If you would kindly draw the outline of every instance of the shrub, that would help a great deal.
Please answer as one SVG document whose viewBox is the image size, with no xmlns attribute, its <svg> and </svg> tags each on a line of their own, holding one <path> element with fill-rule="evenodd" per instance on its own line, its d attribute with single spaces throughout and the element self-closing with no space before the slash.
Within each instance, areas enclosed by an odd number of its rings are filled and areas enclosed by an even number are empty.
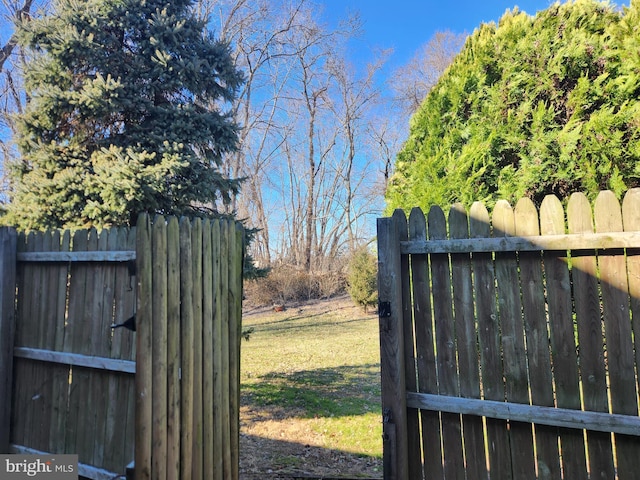
<svg viewBox="0 0 640 480">
<path fill-rule="evenodd" d="M 291 265 L 282 264 L 271 268 L 268 274 L 264 277 L 249 281 L 245 283 L 245 295 L 249 303 L 256 305 L 285 305 L 291 303 L 331 297 L 345 292 L 345 282 L 344 275 L 340 272 L 309 272 Z"/>
<path fill-rule="evenodd" d="M 366 313 L 367 307 L 377 304 L 377 261 L 376 256 L 370 252 L 368 248 L 365 246 L 357 249 L 349 263 L 347 279 L 348 285 L 348 292 L 355 303 L 362 306 Z"/>
</svg>

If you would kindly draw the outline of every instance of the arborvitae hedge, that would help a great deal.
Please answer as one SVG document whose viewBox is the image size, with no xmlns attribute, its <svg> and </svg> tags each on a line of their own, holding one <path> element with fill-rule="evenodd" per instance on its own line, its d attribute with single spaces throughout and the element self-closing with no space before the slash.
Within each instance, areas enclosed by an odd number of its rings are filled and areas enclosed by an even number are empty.
<svg viewBox="0 0 640 480">
<path fill-rule="evenodd" d="M 419 206 L 425 209 L 436 203 L 445 206 L 457 201 L 468 204 L 478 199 L 491 204 L 498 198 L 514 200 L 526 195 L 538 203 L 547 193 L 563 196 L 576 190 L 594 194 L 601 189 L 610 189 L 620 195 L 629 188 L 640 185 L 640 1 L 622 10 L 594 0 L 578 0 L 561 5 L 557 3 L 533 17 L 517 10 L 507 11 L 498 24 L 482 24 L 468 39 L 462 51 L 429 94 L 411 121 L 410 136 L 396 160 L 396 171 L 387 190 L 388 209 Z"/>
</svg>

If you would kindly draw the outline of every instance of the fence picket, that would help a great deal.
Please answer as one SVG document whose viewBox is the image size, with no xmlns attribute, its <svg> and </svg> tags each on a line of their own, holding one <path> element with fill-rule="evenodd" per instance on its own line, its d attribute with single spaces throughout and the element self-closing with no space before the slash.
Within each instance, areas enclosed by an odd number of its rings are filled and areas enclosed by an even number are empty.
<svg viewBox="0 0 640 480">
<path fill-rule="evenodd" d="M 134 451 L 133 442 L 135 422 L 133 410 L 135 409 L 134 394 L 134 376 L 126 374 L 108 374 L 107 377 L 108 405 L 105 411 L 104 457 L 104 463 L 97 464 L 110 471 L 124 471 L 125 467 L 133 460 Z M 126 265 L 112 264 L 108 266 L 112 296 L 108 301 L 109 309 L 103 334 L 107 335 L 111 344 L 109 356 L 113 358 L 132 360 L 133 333 L 127 330 L 113 331 L 108 323 L 120 323 L 131 316 L 134 310 L 133 304 L 135 297 L 135 286 L 129 275 L 129 269 Z M 113 251 L 134 250 L 135 246 L 128 245 L 128 229 L 124 228 L 108 230 L 108 250 Z"/>
<path fill-rule="evenodd" d="M 378 262 L 379 313 L 380 335 L 382 392 L 383 426 L 383 464 L 386 472 L 393 472 L 393 480 L 408 480 L 408 440 L 406 434 L 406 391 L 403 347 L 402 312 L 402 298 L 400 272 L 399 231 L 408 229 L 403 211 L 396 211 L 390 219 L 378 219 L 377 226 L 379 251 Z"/>
<path fill-rule="evenodd" d="M 214 444 L 213 459 L 214 470 L 213 475 L 214 480 L 223 480 L 223 456 L 225 441 L 223 437 L 222 418 L 223 393 L 222 344 L 223 335 L 222 326 L 223 305 L 221 299 L 222 286 L 221 275 L 222 264 L 221 259 L 221 236 L 220 221 L 213 221 L 212 226 L 212 254 L 213 258 L 212 285 L 212 291 L 214 314 L 212 329 L 213 341 L 213 395 Z"/>
<path fill-rule="evenodd" d="M 166 460 L 167 480 L 178 480 L 180 476 L 180 436 L 181 414 L 180 378 L 181 370 L 180 359 L 181 355 L 180 294 L 180 235 L 178 219 L 173 215 L 167 222 L 167 393 L 167 455 Z"/>
<path fill-rule="evenodd" d="M 39 435 L 34 432 L 29 432 L 30 440 L 36 449 L 45 450 L 49 447 L 50 432 L 49 428 L 41 428 L 50 423 L 51 411 L 53 407 L 52 400 L 53 388 L 52 373 L 56 370 L 55 366 L 35 362 L 32 366 L 34 394 L 31 398 L 32 428 L 39 428 L 43 430 Z M 33 330 L 30 335 L 35 337 L 35 344 L 42 349 L 49 348 L 54 338 L 52 334 L 55 324 L 55 310 L 50 307 L 52 305 L 50 296 L 52 293 L 50 289 L 51 281 L 50 270 L 38 268 L 33 278 L 36 283 L 34 294 L 38 295 L 34 298 L 36 319 L 32 319 Z M 52 239 L 51 232 L 36 232 L 36 240 L 35 248 L 42 251 L 50 251 L 52 247 Z"/>
<path fill-rule="evenodd" d="M 402 293 L 403 297 L 402 302 L 403 307 L 402 311 L 403 333 L 403 347 L 405 367 L 405 383 L 407 390 L 415 391 L 417 387 L 416 364 L 416 360 L 414 336 L 414 325 L 412 311 L 410 307 L 411 303 L 411 291 L 408 285 L 403 284 Z M 409 478 L 414 479 L 422 478 L 422 457 L 420 444 L 419 425 L 419 410 L 414 408 L 408 408 L 407 412 L 408 458 L 409 462 L 408 469 Z M 410 274 L 410 268 L 408 255 L 401 257 L 401 279 L 406 282 Z M 399 236 L 400 241 L 408 240 L 408 228 L 400 229 Z"/>
<path fill-rule="evenodd" d="M 228 290 L 229 302 L 227 308 L 230 324 L 229 340 L 230 344 L 229 360 L 230 376 L 229 380 L 230 388 L 230 421 L 231 425 L 230 432 L 229 447 L 231 458 L 231 480 L 239 480 L 240 446 L 239 442 L 240 434 L 239 414 L 240 404 L 240 354 L 242 327 L 242 289 L 233 288 L 234 285 L 242 285 L 244 239 L 244 231 L 239 223 L 227 220 L 229 227 L 229 260 L 228 264 L 229 276 L 229 286 Z"/>
<path fill-rule="evenodd" d="M 473 292 L 471 262 L 470 254 L 451 254 L 451 263 L 455 329 L 456 335 L 457 354 L 460 376 L 460 396 L 467 398 L 480 398 L 480 385 L 476 327 L 473 300 Z M 470 480 L 487 478 L 487 472 L 485 456 L 484 431 L 481 417 L 476 416 L 462 415 L 466 478 Z M 454 204 L 449 212 L 449 230 L 451 238 L 469 238 L 469 224 L 467 214 L 462 204 Z"/>
<path fill-rule="evenodd" d="M 69 367 L 65 365 L 51 365 L 51 379 L 52 383 L 51 398 L 51 408 L 49 444 L 45 450 L 54 453 L 65 453 L 66 429 L 66 415 L 69 392 L 68 384 L 69 378 Z M 67 290 L 69 267 L 68 263 L 49 267 L 51 274 L 51 297 L 52 301 L 51 310 L 56 312 L 51 336 L 53 341 L 49 345 L 52 350 L 63 351 L 65 333 Z M 51 244 L 51 251 L 69 251 L 71 238 L 69 231 L 65 231 L 61 238 L 59 232 L 54 232 Z"/>
<path fill-rule="evenodd" d="M 90 354 L 90 349 L 87 343 L 88 339 L 83 327 L 91 316 L 91 308 L 87 298 L 92 290 L 92 281 L 88 267 L 82 264 L 72 264 L 70 274 L 69 301 L 67 327 L 65 331 L 64 351 L 86 354 Z M 65 451 L 77 453 L 81 462 L 86 463 L 91 454 L 82 427 L 82 421 L 87 415 L 87 398 L 90 380 L 88 370 L 79 368 L 73 368 L 71 374 L 72 387 L 70 390 L 68 408 L 75 414 L 67 416 L 65 429 L 66 433 Z M 89 230 L 79 230 L 74 233 L 72 240 L 72 251 L 86 251 L 89 247 Z M 97 245 L 94 230 L 91 241 Z"/>
<path fill-rule="evenodd" d="M 93 289 L 88 300 L 92 303 L 91 319 L 82 327 L 90 332 L 91 354 L 100 357 L 110 357 L 111 343 L 111 331 L 110 326 L 113 321 L 113 300 L 114 296 L 113 283 L 113 266 L 103 263 L 98 263 L 92 266 Z M 94 416 L 93 436 L 87 440 L 92 446 L 92 457 L 86 463 L 92 465 L 105 465 L 105 446 L 107 422 L 107 414 L 110 398 L 105 392 L 109 392 L 109 374 L 92 369 L 89 373 L 90 379 L 89 405 L 100 414 Z M 110 230 L 103 230 L 96 234 L 96 243 L 95 250 L 104 252 L 109 250 Z"/>
<path fill-rule="evenodd" d="M 26 346 L 25 341 L 29 339 L 24 334 L 28 330 L 26 325 L 31 305 L 29 298 L 29 274 L 32 270 L 30 265 L 25 265 L 16 272 L 16 283 L 18 294 L 16 300 L 14 339 L 14 346 Z M 27 386 L 25 381 L 16 381 L 13 390 L 13 396 L 11 400 L 11 418 L 9 422 L 11 426 L 11 439 L 14 443 L 25 444 L 25 438 L 27 415 L 23 409 L 28 404 L 25 400 Z M 28 363 L 18 359 L 13 359 L 13 368 L 12 377 L 19 379 L 26 379 Z M 28 237 L 23 233 L 18 233 L 16 253 L 26 252 L 29 248 Z"/>
<path fill-rule="evenodd" d="M 221 353 L 223 361 L 221 363 L 221 372 L 223 380 L 222 385 L 222 398 L 221 427 L 223 438 L 223 442 L 228 445 L 231 440 L 231 408 L 230 404 L 231 400 L 230 369 L 229 361 L 230 355 L 230 319 L 227 311 L 229 298 L 228 292 L 229 284 L 229 271 L 227 267 L 229 264 L 229 249 L 230 235 L 228 222 L 220 219 L 220 250 L 221 274 L 220 279 L 221 285 L 220 296 L 220 300 L 222 307 L 221 330 L 222 334 Z M 223 450 L 223 478 L 226 480 L 233 477 L 233 470 L 231 453 L 229 449 Z"/>
<path fill-rule="evenodd" d="M 191 223 L 186 218 L 182 218 L 179 225 L 180 233 L 180 259 L 181 281 L 180 287 L 181 309 L 181 366 L 182 370 L 181 385 L 181 459 L 181 478 L 187 479 L 192 477 L 193 465 L 192 461 L 193 443 L 193 384 L 195 380 L 193 372 L 194 357 L 193 346 L 194 337 L 193 294 L 192 230 Z"/>
<path fill-rule="evenodd" d="M 544 271 L 545 275 L 552 354 L 553 370 L 556 392 L 556 403 L 559 408 L 581 410 L 578 367 L 572 310 L 571 282 L 569 274 L 567 251 L 547 251 L 543 252 Z M 583 431 L 565 428 L 560 430 L 561 456 L 562 469 L 566 478 L 580 478 L 586 471 L 586 458 Z M 558 197 L 548 196 L 543 200 L 540 210 L 541 235 L 565 234 L 564 211 Z"/>
<path fill-rule="evenodd" d="M 508 252 L 498 252 L 495 257 L 498 306 L 501 330 L 501 345 L 503 353 L 503 369 L 505 380 L 505 397 L 507 401 L 528 404 L 528 384 L 521 301 L 516 254 Z M 510 422 L 509 433 L 512 445 L 518 445 L 511 452 L 515 479 L 535 478 L 534 458 L 531 425 L 518 422 Z M 493 237 L 515 235 L 515 220 L 512 207 L 505 201 L 498 201 L 493 212 Z"/>
<path fill-rule="evenodd" d="M 627 270 L 629 285 L 630 304 L 632 320 L 632 327 L 634 334 L 634 344 L 636 371 L 640 371 L 640 261 L 640 249 L 627 249 Z M 640 230 L 640 188 L 635 188 L 629 190 L 625 195 L 622 205 L 623 225 L 625 231 L 635 231 Z M 640 393 L 640 375 L 636 375 L 636 388 Z"/>
<path fill-rule="evenodd" d="M 541 256 L 540 252 L 519 252 L 518 257 L 522 294 L 523 312 L 530 387 L 532 404 L 554 407 L 554 400 L 549 345 L 549 336 L 545 312 L 546 308 L 542 269 Z M 535 439 L 538 473 L 540 479 L 561 478 L 557 435 L 557 428 L 540 425 L 535 425 Z M 515 206 L 515 235 L 520 236 L 540 236 L 538 213 L 535 206 L 529 198 L 522 198 Z"/>
<path fill-rule="evenodd" d="M 595 252 L 572 253 L 571 268 L 576 319 L 578 326 L 578 339 L 580 371 L 582 383 L 584 408 L 591 411 L 608 412 L 608 406 L 601 319 Z M 597 478 L 615 478 L 612 448 L 609 434 L 587 431 L 587 438 L 590 472 Z M 593 233 L 593 227 L 591 207 L 585 195 L 580 193 L 575 193 L 570 197 L 567 209 L 567 220 L 570 233 Z"/>
<path fill-rule="evenodd" d="M 193 469 L 192 480 L 200 480 L 204 478 L 203 464 L 204 460 L 203 453 L 203 408 L 202 385 L 202 262 L 202 232 L 203 228 L 201 219 L 197 218 L 192 222 L 192 259 L 193 265 L 192 269 L 193 279 L 193 341 L 192 345 L 194 358 L 193 363 L 193 439 Z"/>
<path fill-rule="evenodd" d="M 451 274 L 448 254 L 432 254 L 430 259 L 433 296 L 439 300 L 434 303 L 434 311 L 439 393 L 445 395 L 459 396 L 459 391 L 456 352 L 456 337 L 452 306 Z M 460 415 L 447 413 L 441 413 L 443 441 L 444 468 L 445 476 L 451 476 L 461 469 L 464 463 L 460 420 Z M 429 239 L 447 239 L 446 223 L 443 211 L 435 206 L 430 209 L 427 219 Z"/>
<path fill-rule="evenodd" d="M 431 302 L 431 286 L 428 259 L 426 254 L 412 255 L 411 262 L 411 283 L 413 291 L 413 311 L 416 349 L 417 391 L 424 393 L 437 394 L 438 390 L 436 365 L 434 345 L 434 333 Z M 420 414 L 422 437 L 423 465 L 429 465 L 429 473 L 435 478 L 443 478 L 440 418 L 438 412 L 423 410 Z M 411 211 L 409 219 L 409 239 L 414 240 L 427 240 L 426 221 L 422 210 L 416 207 Z"/>
<path fill-rule="evenodd" d="M 13 385 L 12 377 L 13 371 L 13 351 L 15 336 L 15 292 L 17 281 L 16 263 L 17 245 L 17 236 L 15 230 L 7 228 L 0 228 L 0 271 L 4 272 L 0 280 L 0 390 L 5 393 L 0 398 L 0 452 L 5 453 L 9 451 L 11 416 L 11 404 Z"/>
<path fill-rule="evenodd" d="M 135 479 L 140 480 L 150 480 L 152 469 L 152 426 L 153 420 L 152 407 L 153 355 L 152 324 L 153 314 L 152 243 L 152 233 L 150 220 L 148 214 L 141 214 L 137 221 L 136 250 L 136 265 L 138 284 L 136 316 L 136 364 L 135 387 L 136 394 L 135 415 Z"/>
<path fill-rule="evenodd" d="M 167 319 L 167 241 L 166 222 L 163 216 L 155 216 L 151 231 L 152 239 L 152 285 L 153 293 L 152 308 L 153 314 L 151 320 L 152 366 L 152 460 L 151 464 L 154 480 L 166 480 L 167 439 L 167 370 Z"/>
<path fill-rule="evenodd" d="M 473 279 L 479 341 L 482 378 L 482 397 L 489 400 L 504 401 L 504 388 L 502 380 L 502 359 L 500 353 L 499 335 L 500 327 L 496 302 L 495 275 L 492 253 L 474 253 L 472 259 Z M 506 427 L 508 422 L 498 419 L 486 418 L 488 454 L 491 477 L 508 479 L 512 478 L 511 469 L 511 448 Z M 471 238 L 490 238 L 490 223 L 488 211 L 484 205 L 478 202 L 474 202 L 470 210 L 470 220 L 469 224 Z"/>
<path fill-rule="evenodd" d="M 204 472 L 210 472 L 213 476 L 214 466 L 214 417 L 213 408 L 208 408 L 213 406 L 213 368 L 213 318 L 214 300 L 211 294 L 213 287 L 212 229 L 211 222 L 206 221 L 203 225 L 202 232 L 202 283 L 203 287 L 202 312 L 202 351 L 203 361 L 202 382 L 203 404 L 205 406 L 203 414 L 203 450 Z"/>
<path fill-rule="evenodd" d="M 608 252 L 598 254 L 602 299 L 602 306 L 606 340 L 606 361 L 610 386 L 611 409 L 613 413 L 632 415 L 638 415 L 638 403 L 634 378 L 634 358 L 625 256 L 620 252 L 615 256 Z M 622 232 L 622 216 L 618 200 L 611 191 L 602 191 L 596 199 L 594 210 L 596 232 Z M 637 453 L 640 446 L 640 438 L 614 434 L 618 476 L 621 480 L 637 478 Z"/>
<path fill-rule="evenodd" d="M 136 388 L 135 377 L 120 380 L 125 385 L 121 392 L 122 403 L 126 405 L 126 411 L 122 414 L 126 420 L 124 427 L 124 449 L 125 455 L 123 459 L 127 465 L 135 460 L 136 416 Z M 137 261 L 128 262 L 128 267 L 119 269 L 121 279 L 118 284 L 124 283 L 121 299 L 122 306 L 115 310 L 121 314 L 116 323 L 121 323 L 135 313 L 137 319 Z M 137 350 L 137 335 L 130 334 L 121 336 L 121 357 L 132 360 L 136 360 Z M 133 227 L 127 232 L 120 232 L 121 247 L 123 250 L 136 251 L 137 237 L 137 228 Z"/>
<path fill-rule="evenodd" d="M 121 429 L 115 425 L 114 416 L 118 414 L 119 403 L 121 400 L 119 396 L 119 378 L 114 375 L 104 375 L 104 387 L 107 394 L 103 395 L 105 403 L 103 419 L 104 423 L 102 439 L 95 438 L 96 443 L 102 442 L 104 446 L 102 462 L 98 465 L 115 465 L 123 456 L 123 438 L 119 438 Z M 113 358 L 114 352 L 113 332 L 110 327 L 114 320 L 114 313 L 116 306 L 117 285 L 116 281 L 117 269 L 114 264 L 106 268 L 105 281 L 105 302 L 104 306 L 107 311 L 106 320 L 102 334 L 106 339 L 108 346 L 108 356 Z M 102 235 L 107 235 L 106 251 L 118 249 L 119 229 L 103 230 Z"/>
</svg>

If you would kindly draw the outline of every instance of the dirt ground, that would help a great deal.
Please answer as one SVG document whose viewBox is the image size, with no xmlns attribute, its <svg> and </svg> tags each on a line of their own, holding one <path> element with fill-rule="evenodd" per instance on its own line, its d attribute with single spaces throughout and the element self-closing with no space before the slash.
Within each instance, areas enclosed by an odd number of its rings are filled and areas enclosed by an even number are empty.
<svg viewBox="0 0 640 480">
<path fill-rule="evenodd" d="M 297 479 L 378 479 L 382 477 L 382 465 L 379 459 L 323 448 L 321 435 L 308 428 L 308 424 L 298 418 L 294 412 L 283 412 L 279 409 L 262 406 L 257 407 L 249 402 L 247 396 L 241 393 L 240 428 L 240 480 Z M 331 311 L 344 310 L 347 315 L 354 306 L 347 297 L 330 302 L 313 302 L 295 306 L 297 313 L 310 315 Z M 271 310 L 268 308 L 254 308 L 248 307 L 243 315 L 259 315 Z"/>
<path fill-rule="evenodd" d="M 318 440 L 316 434 L 300 428 L 295 419 L 271 420 L 254 424 L 251 419 L 257 414 L 244 407 L 241 409 L 240 464 L 240 480 L 276 479 L 356 479 L 381 478 L 381 466 L 378 460 L 342 452 L 334 451 L 317 446 Z"/>
</svg>

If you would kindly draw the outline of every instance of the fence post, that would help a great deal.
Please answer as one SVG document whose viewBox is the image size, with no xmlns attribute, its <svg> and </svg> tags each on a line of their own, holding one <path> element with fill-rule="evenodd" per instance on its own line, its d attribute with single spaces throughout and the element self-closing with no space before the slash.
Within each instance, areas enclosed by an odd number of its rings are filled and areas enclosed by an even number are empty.
<svg viewBox="0 0 640 480">
<path fill-rule="evenodd" d="M 16 283 L 16 250 L 17 238 L 16 231 L 11 228 L 0 228 L 0 393 L 0 453 L 9 453 L 11 403 L 13 360 L 13 348 L 15 328 L 15 310 L 14 306 Z"/>
<path fill-rule="evenodd" d="M 381 218 L 377 220 L 378 250 L 378 285 L 380 342 L 381 352 L 381 378 L 383 421 L 383 460 L 385 480 L 408 480 L 408 447 L 405 368 L 403 325 L 402 286 L 400 245 L 401 229 L 407 230 L 406 216 L 398 209 L 391 218 Z"/>
</svg>

